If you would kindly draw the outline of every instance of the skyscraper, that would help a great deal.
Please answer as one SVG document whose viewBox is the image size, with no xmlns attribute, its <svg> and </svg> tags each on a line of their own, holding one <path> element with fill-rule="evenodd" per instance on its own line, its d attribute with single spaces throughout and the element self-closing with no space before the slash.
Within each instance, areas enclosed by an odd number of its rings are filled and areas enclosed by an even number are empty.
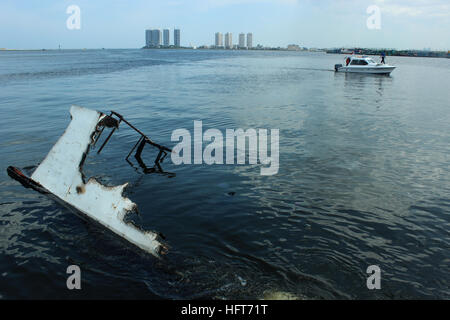
<svg viewBox="0 0 450 320">
<path fill-rule="evenodd" d="M 179 47 L 181 46 L 180 43 L 181 43 L 180 40 L 180 29 L 174 29 L 174 45 L 175 47 Z"/>
<path fill-rule="evenodd" d="M 166 48 L 167 47 L 170 45 L 170 33 L 169 29 L 164 29 L 163 32 L 163 44 Z"/>
<path fill-rule="evenodd" d="M 232 48 L 232 34 L 227 32 L 225 35 L 225 48 L 229 49 Z"/>
<path fill-rule="evenodd" d="M 161 45 L 161 31 L 158 29 L 154 29 L 152 30 L 151 31 L 151 39 L 150 46 L 152 46 L 157 47 Z"/>
<path fill-rule="evenodd" d="M 247 48 L 250 48 L 248 49 L 252 48 L 252 33 L 247 33 Z"/>
<path fill-rule="evenodd" d="M 152 40 L 152 30 L 148 30 L 150 29 L 146 30 L 145 31 L 145 45 L 146 47 L 150 47 Z"/>
<path fill-rule="evenodd" d="M 215 46 L 218 47 L 223 47 L 223 37 L 222 33 L 218 32 L 215 35 Z"/>
<path fill-rule="evenodd" d="M 239 36 L 239 48 L 245 48 L 245 35 L 244 33 L 240 33 Z"/>
</svg>

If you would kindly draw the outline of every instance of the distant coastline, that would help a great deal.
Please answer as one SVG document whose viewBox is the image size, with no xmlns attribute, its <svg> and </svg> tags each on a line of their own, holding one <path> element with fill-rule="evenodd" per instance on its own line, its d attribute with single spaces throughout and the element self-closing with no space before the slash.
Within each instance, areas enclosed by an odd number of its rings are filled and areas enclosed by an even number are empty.
<svg viewBox="0 0 450 320">
<path fill-rule="evenodd" d="M 358 48 L 350 48 L 352 49 L 340 48 L 329 49 L 321 48 L 308 48 L 295 45 L 290 45 L 286 47 L 264 47 L 259 45 L 251 48 L 240 48 L 238 47 L 228 48 L 212 46 L 207 46 L 194 47 L 155 46 L 149 47 L 145 46 L 141 49 L 165 50 L 163 49 L 189 49 L 196 50 L 194 49 L 215 50 L 240 51 L 290 51 L 323 52 L 330 54 L 348 54 L 371 55 L 382 55 L 383 53 L 387 56 L 419 57 L 442 58 L 450 58 L 450 51 L 413 50 L 380 49 Z"/>
<path fill-rule="evenodd" d="M 310 52 L 321 52 L 329 54 L 347 54 L 370 55 L 381 56 L 383 53 L 387 56 L 416 57 L 441 58 L 450 58 L 450 51 L 413 50 L 380 49 L 358 48 L 349 49 L 339 48 L 328 49 L 322 48 L 309 48 L 294 46 L 296 47 L 267 47 L 259 46 L 251 48 L 231 48 L 227 49 L 222 47 L 209 46 L 189 47 L 182 46 L 178 47 L 172 46 L 149 47 L 145 46 L 139 49 L 157 50 L 213 50 L 236 51 L 287 51 Z M 32 52 L 55 51 L 86 50 L 110 50 L 133 49 L 138 49 L 140 48 L 74 48 L 66 49 L 54 48 L 48 49 L 44 48 L 40 49 L 18 49 L 0 48 L 0 52 Z"/>
<path fill-rule="evenodd" d="M 4 48 L 0 48 L 0 52 L 3 51 L 40 51 L 55 50 L 59 50 L 57 49 L 12 49 Z"/>
<path fill-rule="evenodd" d="M 68 49 L 54 48 L 48 49 L 44 48 L 40 49 L 14 49 L 4 48 L 0 48 L 0 52 L 11 51 L 21 51 L 28 52 L 33 51 L 31 52 L 40 51 L 61 51 L 66 50 L 64 51 L 73 50 L 103 50 L 106 48 L 94 48 L 90 49 L 84 48 L 72 48 Z"/>
<path fill-rule="evenodd" d="M 304 47 L 304 48 L 298 46 L 290 45 L 287 47 L 264 47 L 260 45 L 251 48 L 234 46 L 231 48 L 226 48 L 223 46 L 218 47 L 216 46 L 209 46 L 204 45 L 200 46 L 183 47 L 167 46 L 145 46 L 141 48 L 144 49 L 162 50 L 167 49 L 181 49 L 204 50 L 215 50 L 238 51 L 298 51 L 321 52 L 325 52 L 326 49 L 309 48 Z"/>
<path fill-rule="evenodd" d="M 376 55 L 380 56 L 384 53 L 387 56 L 393 56 L 416 57 L 444 58 L 450 58 L 450 51 L 445 52 L 445 51 L 418 50 L 407 50 L 385 49 L 378 49 L 360 48 L 342 49 L 327 49 L 325 53 L 332 54 L 350 54 L 355 53 L 353 54 L 368 55 Z"/>
</svg>

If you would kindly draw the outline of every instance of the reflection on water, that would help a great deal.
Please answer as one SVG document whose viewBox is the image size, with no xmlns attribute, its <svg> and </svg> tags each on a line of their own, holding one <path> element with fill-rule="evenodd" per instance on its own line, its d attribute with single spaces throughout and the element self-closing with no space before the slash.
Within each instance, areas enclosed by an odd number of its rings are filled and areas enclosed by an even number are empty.
<svg viewBox="0 0 450 320">
<path fill-rule="evenodd" d="M 3 135 L 0 180 L 0 270 L 0 295 L 4 298 L 71 298 L 75 294 L 65 289 L 67 265 L 74 264 L 81 266 L 83 290 L 76 297 L 135 298 L 206 298 L 227 299 L 276 297 L 291 298 L 448 298 L 448 274 L 450 187 L 449 163 L 450 145 L 447 83 L 449 63 L 444 59 L 392 58 L 389 62 L 399 67 L 389 76 L 334 73 L 332 68 L 340 56 L 289 52 L 244 52 L 172 50 L 87 50 L 52 52 L 9 52 L 0 54 L 0 100 L 0 131 Z M 173 165 L 168 157 L 160 169 L 156 168 L 149 174 L 133 159 L 131 168 L 123 159 L 137 138 L 124 127 L 117 132 L 99 156 L 93 151 L 87 158 L 84 173 L 108 184 L 131 182 L 126 194 L 139 205 L 140 214 L 128 217 L 142 227 L 164 233 L 170 247 L 169 254 L 159 261 L 132 248 L 104 230 L 85 222 L 52 200 L 24 188 L 6 175 L 8 165 L 23 167 L 39 164 L 69 123 L 68 109 L 72 103 L 103 111 L 116 110 L 157 142 L 171 147 L 171 131 L 180 128 L 193 129 L 193 120 L 202 120 L 204 129 L 268 128 L 280 130 L 280 170 L 276 176 L 261 176 L 258 165 Z M 367 267 L 374 264 L 382 269 L 382 291 L 373 291 L 366 289 Z M 147 167 L 156 156 L 148 149 L 143 160 Z"/>
</svg>

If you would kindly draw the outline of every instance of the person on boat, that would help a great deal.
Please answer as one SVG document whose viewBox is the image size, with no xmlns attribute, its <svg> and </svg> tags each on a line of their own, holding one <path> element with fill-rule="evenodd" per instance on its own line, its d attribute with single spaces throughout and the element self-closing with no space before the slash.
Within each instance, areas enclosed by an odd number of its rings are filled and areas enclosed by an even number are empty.
<svg viewBox="0 0 450 320">
<path fill-rule="evenodd" d="M 381 57 L 381 63 L 384 64 L 385 64 L 385 52 L 382 52 Z"/>
<path fill-rule="evenodd" d="M 348 57 L 347 56 L 346 62 L 346 66 L 348 66 L 350 62 L 350 58 Z"/>
</svg>

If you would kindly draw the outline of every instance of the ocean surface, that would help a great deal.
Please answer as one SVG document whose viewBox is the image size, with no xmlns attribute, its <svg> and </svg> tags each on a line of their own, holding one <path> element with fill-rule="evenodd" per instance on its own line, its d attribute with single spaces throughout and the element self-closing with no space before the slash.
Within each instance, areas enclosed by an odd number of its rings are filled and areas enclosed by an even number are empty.
<svg viewBox="0 0 450 320">
<path fill-rule="evenodd" d="M 450 59 L 387 57 L 387 62 L 398 67 L 390 76 L 341 74 L 333 71 L 334 64 L 342 62 L 343 56 L 323 53 L 191 50 L 81 50 L 0 52 L 0 299 L 136 298 L 151 299 L 260 299 L 281 292 L 304 299 L 450 299 Z M 280 129 L 279 173 L 271 176 L 260 176 L 260 165 L 174 165 L 169 157 L 163 162 L 163 170 L 174 174 L 144 174 L 135 161 L 131 167 L 124 159 L 139 136 L 122 125 L 99 156 L 92 150 L 84 168 L 85 177 L 95 177 L 107 185 L 131 182 L 126 195 L 139 205 L 140 215 L 130 217 L 138 226 L 163 233 L 170 251 L 160 260 L 141 252 L 100 227 L 90 224 L 44 195 L 23 187 L 7 175 L 6 168 L 13 165 L 32 172 L 64 131 L 70 121 L 69 108 L 73 104 L 106 112 L 115 110 L 157 142 L 172 148 L 171 133 L 183 127 L 193 133 L 194 120 L 201 120 L 204 128 L 226 129 L 251 128 Z M 68 290 L 66 268 L 73 263 L 81 267 L 81 290 Z M 366 285 L 370 264 L 381 268 L 381 290 L 369 290 Z M 146 146 L 143 157 L 150 164 L 157 151 Z"/>
</svg>

